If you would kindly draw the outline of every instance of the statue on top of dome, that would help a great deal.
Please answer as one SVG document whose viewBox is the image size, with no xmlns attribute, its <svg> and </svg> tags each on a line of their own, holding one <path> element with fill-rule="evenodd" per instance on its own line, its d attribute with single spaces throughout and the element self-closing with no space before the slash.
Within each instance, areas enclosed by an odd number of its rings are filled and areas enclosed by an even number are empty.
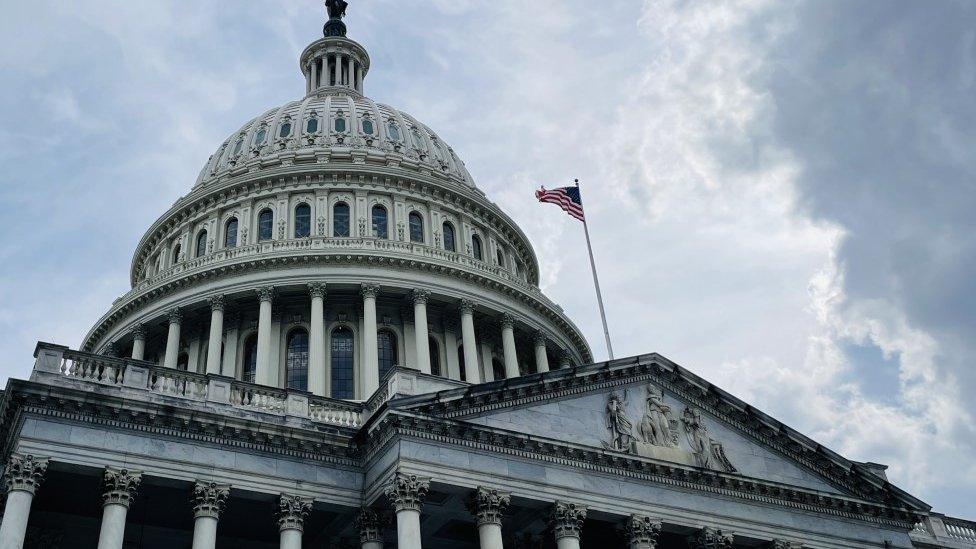
<svg viewBox="0 0 976 549">
<path fill-rule="evenodd" d="M 346 10 L 349 4 L 344 0 L 326 0 L 325 4 L 327 8 L 330 19 L 340 19 L 346 15 Z"/>
</svg>

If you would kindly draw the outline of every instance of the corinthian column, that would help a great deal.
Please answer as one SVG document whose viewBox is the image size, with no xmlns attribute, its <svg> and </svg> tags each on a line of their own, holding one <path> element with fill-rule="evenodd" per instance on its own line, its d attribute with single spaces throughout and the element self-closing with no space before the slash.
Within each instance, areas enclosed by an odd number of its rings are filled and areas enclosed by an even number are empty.
<svg viewBox="0 0 976 549">
<path fill-rule="evenodd" d="M 271 349 L 272 307 L 275 291 L 273 287 L 268 286 L 257 290 L 260 302 L 257 345 L 257 353 L 255 373 L 255 383 L 265 385 L 276 386 L 277 384 L 270 379 L 271 375 L 270 369 Z"/>
<path fill-rule="evenodd" d="M 144 324 L 137 324 L 132 331 L 133 342 L 132 349 L 131 358 L 135 360 L 144 360 L 145 352 L 145 346 L 147 335 L 147 331 Z"/>
<path fill-rule="evenodd" d="M 283 494 L 279 497 L 279 508 L 278 519 L 280 534 L 280 549 L 302 549 L 302 538 L 304 521 L 311 509 L 312 499 Z"/>
<path fill-rule="evenodd" d="M 505 509 L 510 503 L 511 499 L 510 494 L 494 489 L 483 487 L 479 487 L 469 500 L 468 505 L 469 509 L 475 516 L 477 520 L 480 542 L 480 549 L 503 549 L 502 526 L 502 516 Z"/>
<path fill-rule="evenodd" d="M 511 315 L 507 313 L 503 315 L 501 323 L 505 373 L 507 379 L 519 377 L 519 371 L 517 353 L 514 335 L 515 318 Z"/>
<path fill-rule="evenodd" d="M 397 525 L 397 549 L 421 549 L 420 513 L 424 500 L 429 492 L 430 480 L 431 479 L 397 472 L 385 490 L 386 496 L 393 504 L 396 513 Z"/>
<path fill-rule="evenodd" d="M 580 549 L 580 538 L 583 525 L 587 512 L 585 507 L 575 504 L 556 501 L 552 509 L 550 522 L 558 549 Z"/>
<path fill-rule="evenodd" d="M 630 549 L 656 549 L 657 545 L 657 541 L 661 528 L 661 522 L 654 520 L 649 517 L 638 515 L 631 515 L 626 524 L 626 532 L 628 539 Z"/>
<path fill-rule="evenodd" d="M 364 307 L 364 332 L 363 336 L 364 350 L 364 359 L 362 376 L 364 391 L 361 397 L 368 400 L 379 387 L 378 346 L 377 333 L 376 299 L 379 292 L 379 285 L 362 284 L 361 291 Z"/>
<path fill-rule="evenodd" d="M 224 296 L 221 295 L 210 298 L 210 302 L 212 314 L 210 328 L 208 348 L 206 368 L 205 372 L 208 374 L 221 374 L 221 359 L 223 328 L 224 310 Z"/>
<path fill-rule="evenodd" d="M 98 544 L 98 549 L 122 549 L 124 540 L 127 512 L 135 496 L 141 481 L 141 473 L 124 469 L 109 467 L 104 470 L 103 484 L 104 488 L 103 497 L 103 514 Z"/>
<path fill-rule="evenodd" d="M 167 342 L 164 359 L 164 367 L 175 369 L 177 366 L 180 346 L 182 314 L 178 308 L 174 308 L 168 312 L 169 324 Z"/>
<path fill-rule="evenodd" d="M 356 522 L 360 537 L 361 545 L 361 549 L 383 549 L 383 540 L 380 517 L 376 512 L 365 507 L 358 516 Z"/>
<path fill-rule="evenodd" d="M 478 364 L 478 352 L 473 319 L 474 304 L 466 300 L 462 300 L 460 305 L 462 337 L 462 342 L 464 350 L 464 364 L 462 365 L 464 369 L 466 382 L 472 384 L 478 384 L 482 382 L 480 371 Z"/>
<path fill-rule="evenodd" d="M 431 364 L 427 310 L 427 304 L 430 296 L 430 292 L 426 290 L 414 289 L 412 295 L 414 306 L 415 340 L 418 368 L 422 373 L 431 374 Z"/>
<path fill-rule="evenodd" d="M 693 534 L 689 538 L 689 547 L 692 549 L 732 549 L 734 538 L 732 534 L 723 532 L 722 530 L 710 527 L 705 527 Z"/>
<path fill-rule="evenodd" d="M 32 501 L 37 489 L 41 485 L 48 467 L 49 460 L 45 458 L 36 458 L 31 455 L 23 455 L 14 453 L 9 459 L 3 477 L 8 492 L 3 515 L 0 525 L 0 549 L 19 549 L 23 547 Z"/>
<path fill-rule="evenodd" d="M 194 525 L 192 545 L 192 549 L 215 549 L 218 521 L 229 494 L 229 486 L 217 484 L 213 482 L 198 482 L 194 484 L 192 498 L 194 517 Z"/>
<path fill-rule="evenodd" d="M 317 396 L 326 396 L 325 336 L 324 315 L 324 301 L 326 294 L 326 285 L 322 283 L 314 283 L 308 285 L 311 298 L 309 361 L 309 369 L 308 390 Z"/>
<path fill-rule="evenodd" d="M 544 373 L 550 371 L 546 344 L 546 336 L 541 330 L 536 332 L 534 340 L 535 342 L 535 349 L 536 367 L 537 373 Z"/>
</svg>

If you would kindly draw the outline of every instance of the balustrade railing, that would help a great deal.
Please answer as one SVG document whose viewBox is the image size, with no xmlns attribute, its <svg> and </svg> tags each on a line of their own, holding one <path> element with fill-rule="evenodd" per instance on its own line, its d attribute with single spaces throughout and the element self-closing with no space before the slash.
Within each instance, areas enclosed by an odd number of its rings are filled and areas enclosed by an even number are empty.
<svg viewBox="0 0 976 549">
<path fill-rule="evenodd" d="M 287 392 L 283 390 L 240 382 L 236 382 L 232 384 L 230 401 L 232 405 L 276 413 L 284 412 L 286 410 Z"/>
<path fill-rule="evenodd" d="M 118 358 L 91 354 L 76 351 L 66 350 L 62 356 L 59 367 L 60 372 L 66 376 L 88 381 L 117 385 L 122 383 L 126 368 L 127 360 Z"/>
<path fill-rule="evenodd" d="M 947 517 L 943 519 L 948 536 L 953 539 L 961 540 L 971 542 L 976 542 L 976 522 L 967 521 L 965 520 Z"/>
</svg>

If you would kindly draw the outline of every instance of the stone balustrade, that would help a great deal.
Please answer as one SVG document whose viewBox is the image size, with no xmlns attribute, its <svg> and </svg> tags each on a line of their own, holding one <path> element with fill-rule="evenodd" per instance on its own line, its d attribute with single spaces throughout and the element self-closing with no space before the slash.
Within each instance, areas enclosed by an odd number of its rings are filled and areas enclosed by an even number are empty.
<svg viewBox="0 0 976 549">
<path fill-rule="evenodd" d="M 937 514 L 931 514 L 917 524 L 911 534 L 912 540 L 921 547 L 936 547 L 950 549 L 976 549 L 976 522 L 969 521 Z"/>
</svg>

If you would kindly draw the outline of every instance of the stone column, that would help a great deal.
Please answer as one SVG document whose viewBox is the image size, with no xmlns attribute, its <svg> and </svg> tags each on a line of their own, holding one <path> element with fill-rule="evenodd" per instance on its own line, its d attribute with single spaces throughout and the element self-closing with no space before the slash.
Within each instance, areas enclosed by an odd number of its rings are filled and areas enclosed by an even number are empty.
<svg viewBox="0 0 976 549">
<path fill-rule="evenodd" d="M 519 377 L 518 359 L 514 334 L 515 318 L 511 315 L 507 313 L 503 315 L 501 323 L 505 373 L 507 379 Z"/>
<path fill-rule="evenodd" d="M 311 65 L 311 80 L 310 91 L 315 91 L 318 87 L 318 66 L 319 62 L 316 58 Z"/>
<path fill-rule="evenodd" d="M 688 544 L 691 549 L 733 549 L 734 536 L 730 533 L 726 533 L 719 529 L 708 527 L 704 527 L 690 536 L 689 535 Z"/>
<path fill-rule="evenodd" d="M 229 494 L 230 487 L 226 485 L 220 485 L 213 482 L 205 482 L 197 481 L 194 486 L 191 500 L 193 504 L 194 522 L 192 549 L 215 549 L 218 521 Z"/>
<path fill-rule="evenodd" d="M 210 303 L 212 312 L 209 337 L 207 359 L 205 372 L 208 374 L 221 374 L 221 368 L 222 344 L 224 313 L 224 296 L 221 295 L 210 298 Z"/>
<path fill-rule="evenodd" d="M 379 285 L 362 284 L 361 293 L 363 299 L 364 313 L 363 346 L 364 350 L 363 372 L 362 377 L 364 390 L 362 396 L 364 400 L 373 395 L 379 386 L 377 325 L 376 299 L 379 292 Z"/>
<path fill-rule="evenodd" d="M 356 522 L 360 537 L 361 549 L 383 549 L 383 538 L 380 517 L 376 512 L 365 507 L 358 516 Z"/>
<path fill-rule="evenodd" d="M 586 508 L 580 505 L 556 501 L 552 509 L 550 522 L 558 549 L 580 549 L 580 538 L 583 525 L 587 512 Z"/>
<path fill-rule="evenodd" d="M 310 329 L 309 342 L 309 369 L 308 390 L 315 395 L 326 396 L 326 364 L 324 310 L 324 301 L 326 294 L 326 285 L 322 283 L 314 283 L 308 285 L 311 298 Z"/>
<path fill-rule="evenodd" d="M 421 549 L 420 512 L 424 501 L 429 491 L 430 479 L 428 478 L 405 474 L 398 471 L 385 490 L 386 496 L 392 503 L 396 513 L 397 525 L 397 549 Z"/>
<path fill-rule="evenodd" d="M 311 509 L 312 500 L 303 497 L 281 494 L 279 501 L 278 521 L 280 534 L 280 549 L 302 549 L 302 538 L 304 521 Z"/>
<path fill-rule="evenodd" d="M 255 383 L 263 385 L 277 386 L 276 381 L 271 379 L 270 365 L 271 357 L 272 306 L 275 293 L 274 287 L 268 286 L 257 290 L 260 302 L 257 345 L 257 351 L 255 379 Z"/>
<path fill-rule="evenodd" d="M 145 354 L 145 347 L 147 336 L 147 330 L 145 324 L 137 324 L 132 331 L 133 342 L 132 349 L 131 358 L 135 360 L 144 360 Z"/>
<path fill-rule="evenodd" d="M 468 507 L 477 520 L 480 542 L 480 549 L 503 549 L 502 526 L 502 516 L 505 509 L 510 503 L 511 499 L 510 494 L 492 488 L 478 487 L 469 500 Z"/>
<path fill-rule="evenodd" d="M 48 459 L 14 453 L 9 457 L 3 478 L 8 492 L 0 528 L 0 549 L 21 549 L 24 543 L 32 501 L 37 489 L 43 482 L 49 463 Z"/>
<path fill-rule="evenodd" d="M 569 350 L 561 350 L 559 357 L 559 368 L 564 369 L 572 368 L 572 358 Z"/>
<path fill-rule="evenodd" d="M 661 521 L 654 520 L 649 517 L 635 514 L 628 519 L 625 529 L 630 549 L 656 549 L 657 545 L 657 540 L 661 530 Z"/>
<path fill-rule="evenodd" d="M 537 373 L 542 373 L 550 371 L 548 359 L 545 334 L 541 330 L 536 332 L 534 340 L 535 344 L 535 349 L 536 367 Z"/>
<path fill-rule="evenodd" d="M 333 75 L 335 82 L 335 86 L 341 86 L 341 57 L 337 52 L 334 56 Z M 352 222 L 356 222 L 353 218 Z M 326 118 L 326 124 L 328 123 Z"/>
<path fill-rule="evenodd" d="M 413 292 L 415 332 L 415 343 L 417 355 L 417 364 L 418 368 L 422 373 L 431 374 L 431 362 L 429 340 L 429 333 L 427 311 L 427 304 L 430 296 L 430 292 L 426 290 L 414 289 Z"/>
<path fill-rule="evenodd" d="M 466 383 L 475 384 L 481 383 L 480 369 L 478 365 L 478 352 L 473 317 L 474 304 L 467 300 L 462 300 L 460 306 L 461 318 L 462 340 L 464 351 L 464 364 L 462 365 L 464 369 Z"/>
<path fill-rule="evenodd" d="M 237 349 L 239 338 L 239 330 L 240 318 L 239 313 L 233 312 L 225 313 L 224 324 L 225 341 L 223 353 L 221 371 L 222 375 L 229 377 L 236 377 Z"/>
<path fill-rule="evenodd" d="M 103 484 L 104 488 L 103 497 L 103 514 L 98 544 L 98 549 L 122 549 L 124 540 L 127 512 L 135 496 L 141 481 L 141 473 L 112 467 L 107 467 L 104 472 Z"/>
<path fill-rule="evenodd" d="M 168 334 L 164 360 L 164 367 L 175 369 L 177 366 L 180 348 L 182 313 L 177 307 L 168 312 L 169 322 Z"/>
<path fill-rule="evenodd" d="M 346 85 L 349 87 L 354 87 L 355 69 L 356 62 L 354 58 L 351 56 L 347 58 L 347 76 Z"/>
<path fill-rule="evenodd" d="M 363 93 L 363 68 L 361 64 L 357 64 L 356 69 L 355 84 L 355 88 L 357 92 Z"/>
</svg>

